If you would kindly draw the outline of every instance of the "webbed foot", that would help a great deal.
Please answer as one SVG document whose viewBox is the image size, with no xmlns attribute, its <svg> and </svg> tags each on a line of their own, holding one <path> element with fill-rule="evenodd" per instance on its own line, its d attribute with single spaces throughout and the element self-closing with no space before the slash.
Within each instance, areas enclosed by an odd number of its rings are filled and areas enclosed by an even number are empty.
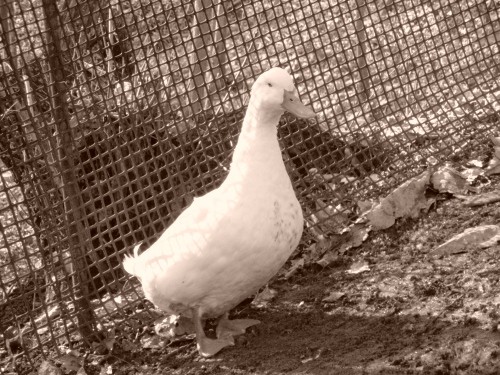
<svg viewBox="0 0 500 375">
<path fill-rule="evenodd" d="M 204 357 L 210 357 L 216 354 L 225 347 L 234 345 L 234 340 L 232 335 L 224 334 L 220 336 L 216 339 L 207 338 L 203 328 L 203 324 L 202 322 L 201 315 L 198 308 L 193 308 L 192 311 L 194 327 L 196 332 L 197 344 L 197 349 L 200 355 Z"/>
<path fill-rule="evenodd" d="M 260 323 L 260 320 L 250 319 L 240 319 L 228 320 L 228 315 L 226 312 L 220 319 L 216 329 L 216 336 L 219 338 L 223 337 L 239 335 L 244 334 L 247 328 Z"/>
<path fill-rule="evenodd" d="M 225 347 L 234 345 L 234 340 L 232 336 L 227 336 L 220 338 L 216 339 L 212 339 L 205 337 L 197 338 L 197 348 L 200 355 L 204 357 L 210 357 L 216 354 Z"/>
</svg>

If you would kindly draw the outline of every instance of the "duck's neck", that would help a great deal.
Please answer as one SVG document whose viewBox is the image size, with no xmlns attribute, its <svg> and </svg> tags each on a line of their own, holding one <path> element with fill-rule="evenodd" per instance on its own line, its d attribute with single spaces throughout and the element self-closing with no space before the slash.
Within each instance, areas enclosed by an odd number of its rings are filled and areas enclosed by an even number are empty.
<svg viewBox="0 0 500 375">
<path fill-rule="evenodd" d="M 280 168 L 284 170 L 284 166 L 277 136 L 277 126 L 283 111 L 272 112 L 260 110 L 258 103 L 251 100 L 249 104 L 238 141 L 234 151 L 231 165 L 230 174 L 239 177 L 243 177 L 255 174 L 269 174 L 276 173 L 276 168 Z"/>
</svg>

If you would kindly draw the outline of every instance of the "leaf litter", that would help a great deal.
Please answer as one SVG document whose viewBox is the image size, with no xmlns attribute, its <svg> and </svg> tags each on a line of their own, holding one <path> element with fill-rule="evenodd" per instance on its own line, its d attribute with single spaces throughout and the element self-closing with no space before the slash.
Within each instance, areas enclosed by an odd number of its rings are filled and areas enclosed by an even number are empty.
<svg viewBox="0 0 500 375">
<path fill-rule="evenodd" d="M 497 333 L 500 316 L 496 312 L 500 302 L 499 246 L 496 240 L 496 224 L 500 218 L 500 204 L 494 197 L 500 186 L 500 179 L 485 174 L 484 169 L 465 174 L 470 167 L 449 164 L 417 176 L 399 187 L 378 202 L 360 202 L 360 216 L 349 228 L 339 231 L 341 240 L 329 240 L 321 244 L 314 242 L 300 250 L 279 277 L 262 291 L 250 306 L 250 315 L 264 323 L 244 336 L 245 345 L 238 345 L 222 354 L 224 365 L 205 363 L 204 371 L 214 374 L 244 373 L 316 373 L 321 374 L 336 373 L 425 373 L 442 369 L 444 374 L 494 373 L 500 369 L 496 353 L 500 352 L 500 338 Z M 466 251 L 449 252 L 436 257 L 432 252 L 451 241 L 458 241 Z M 173 362 L 185 366 L 180 374 L 197 367 L 176 357 Z M 486 197 L 481 205 L 471 206 L 468 200 L 482 195 Z M 249 307 L 243 307 L 235 312 L 246 316 Z"/>
<path fill-rule="evenodd" d="M 50 362 L 39 369 L 41 374 L 122 374 L 138 370 L 144 374 L 155 374 L 162 369 L 176 375 L 199 371 L 210 374 L 248 373 L 254 374 L 291 372 L 296 373 L 316 373 L 317 366 L 325 369 L 325 374 L 336 368 L 342 373 L 359 373 L 356 369 L 413 373 L 421 373 L 431 369 L 447 368 L 449 373 L 473 373 L 474 369 L 498 369 L 499 363 L 494 354 L 500 351 L 500 337 L 496 335 L 500 318 L 496 312 L 500 302 L 500 285 L 498 231 L 500 178 L 485 173 L 486 168 L 478 168 L 474 163 L 463 166 L 451 163 L 439 168 L 432 168 L 400 186 L 379 201 L 358 201 L 359 215 L 349 227 L 338 230 L 338 237 L 314 242 L 298 251 L 287 268 L 251 302 L 232 311 L 234 315 L 257 318 L 264 323 L 239 338 L 236 345 L 210 361 L 196 358 L 189 321 L 183 322 L 176 317 L 165 317 L 161 313 L 152 325 L 144 325 L 142 334 L 134 337 L 126 327 L 116 326 L 106 338 L 104 346 L 108 354 L 101 355 L 70 352 L 56 360 L 57 366 Z M 470 165 L 480 170 L 468 175 Z M 136 317 L 144 313 L 138 308 Z"/>
</svg>

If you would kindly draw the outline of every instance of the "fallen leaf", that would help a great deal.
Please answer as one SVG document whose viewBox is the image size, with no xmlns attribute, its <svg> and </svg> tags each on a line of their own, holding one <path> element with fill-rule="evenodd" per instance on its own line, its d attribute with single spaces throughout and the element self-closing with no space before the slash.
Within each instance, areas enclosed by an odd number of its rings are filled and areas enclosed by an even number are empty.
<svg viewBox="0 0 500 375">
<path fill-rule="evenodd" d="M 483 161 L 474 159 L 467 162 L 467 166 L 476 167 L 471 169 L 479 169 L 483 167 Z"/>
<path fill-rule="evenodd" d="M 259 293 L 258 293 L 254 299 L 251 304 L 256 307 L 261 307 L 259 308 L 266 307 L 269 303 L 269 302 L 273 300 L 276 296 L 278 294 L 276 290 L 269 288 L 267 284 L 263 291 Z"/>
<path fill-rule="evenodd" d="M 39 335 L 43 334 L 48 331 L 49 327 L 48 325 L 48 321 L 52 320 L 59 316 L 60 314 L 60 307 L 61 306 L 57 305 L 48 309 L 47 312 L 44 312 L 38 316 L 35 320 L 35 327 L 41 327 L 36 330 Z"/>
<path fill-rule="evenodd" d="M 123 339 L 122 341 L 121 339 L 120 345 L 121 349 L 126 352 L 135 352 L 139 350 L 139 346 L 135 343 L 129 340 L 125 339 Z"/>
<path fill-rule="evenodd" d="M 500 137 L 492 137 L 491 140 L 494 145 L 494 153 L 493 157 L 488 164 L 488 165 L 485 169 L 485 174 L 487 175 L 491 175 L 500 173 Z"/>
<path fill-rule="evenodd" d="M 440 168 L 432 174 L 431 179 L 432 186 L 441 193 L 461 194 L 465 194 L 469 190 L 469 186 L 467 182 L 467 178 L 459 172 L 451 167 L 447 165 Z"/>
<path fill-rule="evenodd" d="M 346 272 L 349 274 L 358 274 L 364 272 L 370 271 L 370 269 L 368 263 L 364 261 L 360 261 L 352 264 L 350 268 Z"/>
<path fill-rule="evenodd" d="M 461 173 L 466 179 L 469 184 L 475 182 L 478 177 L 482 175 L 484 173 L 482 169 L 478 168 L 468 168 L 464 170 Z"/>
<path fill-rule="evenodd" d="M 83 364 L 83 358 L 80 358 L 71 354 L 65 354 L 60 356 L 55 359 L 58 364 L 59 362 L 65 371 L 65 372 L 76 371 L 80 369 Z"/>
<path fill-rule="evenodd" d="M 374 230 L 379 230 L 386 229 L 392 226 L 397 218 L 404 217 L 410 217 L 414 218 L 418 216 L 421 210 L 429 208 L 429 203 L 425 196 L 425 192 L 430 180 L 431 174 L 428 170 L 418 176 L 404 183 L 397 188 L 379 203 L 364 215 L 368 220 Z"/>
<path fill-rule="evenodd" d="M 59 367 L 54 365 L 54 364 L 47 360 L 44 360 L 40 365 L 38 369 L 38 375 L 63 375 L 63 373 Z"/>
<path fill-rule="evenodd" d="M 480 244 L 479 246 L 484 249 L 484 248 L 488 248 L 497 244 L 500 243 L 500 233 L 493 236 L 487 240 L 481 243 Z"/>
<path fill-rule="evenodd" d="M 361 223 L 356 223 L 352 225 L 349 229 L 349 236 L 347 241 L 341 245 L 340 252 L 341 254 L 352 248 L 359 247 L 368 237 L 370 230 L 371 232 L 371 227 L 365 223 L 359 222 Z"/>
<path fill-rule="evenodd" d="M 319 358 L 325 351 L 325 349 L 323 348 L 313 348 L 309 347 L 307 348 L 311 355 L 301 360 L 301 364 L 302 362 L 304 364 L 310 362 Z"/>
<path fill-rule="evenodd" d="M 304 258 L 298 258 L 300 259 L 295 259 L 291 261 L 291 266 L 286 272 L 283 277 L 284 277 L 285 280 L 289 279 L 292 275 L 296 273 L 296 271 L 300 269 L 304 266 L 305 262 Z"/>
<path fill-rule="evenodd" d="M 329 293 L 330 294 L 322 299 L 323 302 L 335 302 L 339 300 L 347 294 L 343 292 L 333 291 Z"/>
<path fill-rule="evenodd" d="M 368 211 L 375 205 L 374 202 L 370 201 L 364 201 L 362 200 L 357 202 L 357 205 L 361 214 Z"/>
<path fill-rule="evenodd" d="M 464 204 L 467 206 L 472 206 L 470 207 L 483 205 L 500 201 L 500 192 L 498 191 L 491 191 L 493 192 L 489 192 L 474 196 L 470 197 L 466 197 L 465 200 Z"/>
<path fill-rule="evenodd" d="M 116 340 L 115 329 L 111 329 L 108 333 L 107 331 L 106 339 L 104 339 L 102 343 L 104 344 L 107 349 L 111 352 L 112 351 Z"/>
<path fill-rule="evenodd" d="M 477 247 L 488 247 L 492 241 L 496 242 L 496 237 L 500 236 L 500 226 L 494 225 L 485 225 L 467 229 L 463 232 L 451 238 L 451 239 L 440 245 L 430 252 L 430 255 L 437 256 L 441 256 L 455 254 L 465 252 L 470 248 Z"/>
<path fill-rule="evenodd" d="M 111 365 L 105 365 L 101 368 L 100 375 L 112 375 L 113 373 L 113 369 Z"/>
<path fill-rule="evenodd" d="M 87 363 L 91 364 L 94 366 L 100 366 L 105 360 L 105 359 L 109 357 L 109 355 L 101 354 L 89 353 L 86 357 L 85 359 Z"/>
<path fill-rule="evenodd" d="M 496 158 L 495 158 L 491 160 L 488 166 L 485 170 L 485 174 L 488 175 L 500 174 L 500 159 Z"/>
<path fill-rule="evenodd" d="M 195 332 L 194 327 L 192 320 L 188 318 L 175 315 L 169 315 L 169 316 L 158 318 L 154 323 L 154 327 L 156 334 L 163 337 L 168 339 L 172 339 L 178 336 L 194 333 Z"/>
<path fill-rule="evenodd" d="M 163 337 L 156 335 L 145 335 L 140 339 L 143 348 L 146 349 L 161 349 L 165 347 L 169 342 L 170 340 L 164 337 Z"/>
<path fill-rule="evenodd" d="M 329 251 L 331 252 L 327 252 L 320 260 L 316 261 L 317 264 L 323 267 L 326 267 L 335 262 L 339 260 L 340 257 L 339 256 L 338 252 L 334 251 Z"/>
</svg>

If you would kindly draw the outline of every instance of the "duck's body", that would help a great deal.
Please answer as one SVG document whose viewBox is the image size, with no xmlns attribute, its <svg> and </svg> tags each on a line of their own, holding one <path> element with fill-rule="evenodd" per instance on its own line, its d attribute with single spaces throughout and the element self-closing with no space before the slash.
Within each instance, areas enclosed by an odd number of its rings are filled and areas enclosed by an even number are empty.
<svg viewBox="0 0 500 375">
<path fill-rule="evenodd" d="M 229 321 L 225 318 L 219 323 L 217 340 L 207 339 L 204 335 L 201 321 L 207 318 L 215 318 L 225 314 L 243 300 L 254 293 L 275 275 L 299 243 L 303 226 L 302 212 L 283 162 L 277 136 L 277 125 L 284 109 L 275 102 L 276 89 L 270 90 L 285 80 L 285 94 L 295 90 L 290 76 L 282 69 L 274 68 L 257 79 L 255 84 L 227 178 L 220 187 L 194 201 L 147 251 L 139 256 L 126 257 L 123 268 L 140 279 L 147 298 L 160 308 L 168 312 L 192 318 L 197 329 L 198 347 L 201 354 L 207 356 L 213 355 L 223 347 L 233 343 L 232 334 L 244 332 L 244 328 L 258 321 Z M 293 102 L 299 107 L 292 110 L 299 114 L 315 114 L 301 103 Z M 275 95 L 269 98 L 257 96 L 258 88 Z"/>
</svg>

